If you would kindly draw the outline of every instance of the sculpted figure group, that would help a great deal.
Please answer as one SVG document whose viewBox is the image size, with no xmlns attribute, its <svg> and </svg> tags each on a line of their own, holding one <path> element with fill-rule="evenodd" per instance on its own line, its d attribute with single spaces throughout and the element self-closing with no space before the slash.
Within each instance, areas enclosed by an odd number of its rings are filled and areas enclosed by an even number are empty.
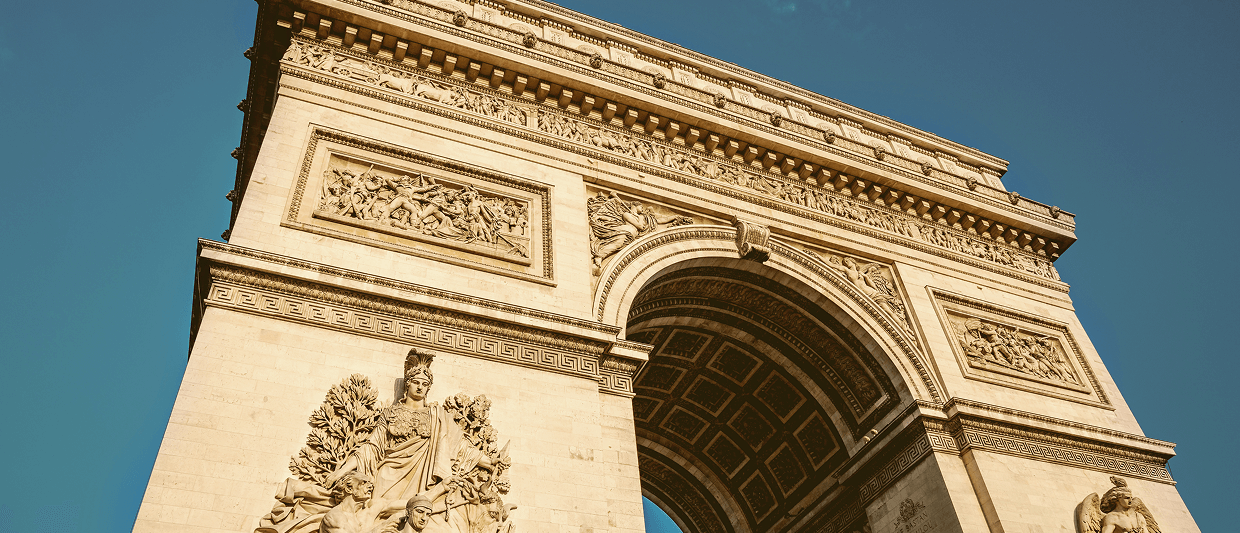
<svg viewBox="0 0 1240 533">
<path fill-rule="evenodd" d="M 454 187 L 438 182 L 432 177 L 422 175 L 408 176 L 383 175 L 372 168 L 360 173 L 344 167 L 333 167 L 325 172 L 318 211 L 447 239 L 502 248 L 508 253 L 528 257 L 529 251 L 524 239 L 512 238 L 526 235 L 528 228 L 528 209 L 525 203 L 506 198 L 487 196 L 471 186 Z"/>
<path fill-rule="evenodd" d="M 952 317 L 952 322 L 956 331 L 957 340 L 971 364 L 982 367 L 996 365 L 1040 378 L 1081 386 L 1080 380 L 1057 341 L 1052 338 L 1032 335 L 1020 331 L 1016 328 L 973 318 Z"/>
<path fill-rule="evenodd" d="M 678 226 L 694 223 L 691 217 L 658 212 L 654 209 L 639 202 L 622 200 L 617 194 L 600 192 L 587 200 L 589 222 L 592 230 L 590 244 L 593 261 L 593 274 L 598 276 L 605 261 L 625 246 L 642 236 L 661 228 Z"/>
<path fill-rule="evenodd" d="M 911 323 L 905 304 L 899 296 L 894 284 L 887 276 L 887 267 L 878 263 L 870 263 L 861 268 L 854 258 L 833 256 L 826 261 L 828 265 L 840 272 L 859 290 L 867 297 L 879 305 L 884 311 L 897 320 L 905 331 L 912 333 Z"/>
<path fill-rule="evenodd" d="M 568 116 L 517 98 L 505 98 L 467 89 L 371 61 L 353 58 L 331 48 L 294 39 L 283 60 L 315 69 L 510 123 L 537 129 L 543 133 L 702 178 L 752 190 L 762 195 L 896 235 L 1052 280 L 1060 280 L 1057 271 L 1049 260 L 1022 252 L 1007 244 L 956 230 L 909 215 L 898 209 L 837 192 L 830 188 L 721 160 L 632 132 L 605 127 Z"/>
<path fill-rule="evenodd" d="M 256 533 L 510 533 L 514 531 L 508 512 L 516 506 L 506 506 L 501 498 L 511 487 L 506 473 L 511 464 L 506 447 L 496 447 L 497 434 L 489 421 L 490 401 L 484 396 L 473 398 L 459 393 L 440 404 L 426 401 L 433 379 L 430 367 L 434 354 L 413 348 L 406 359 L 403 397 L 390 406 L 375 408 L 375 394 L 366 378 L 355 375 L 330 391 L 323 407 L 310 418 L 313 429 L 302 452 L 289 466 L 296 476 L 288 479 L 277 494 L 278 504 L 261 521 Z"/>
<path fill-rule="evenodd" d="M 1089 494 L 1076 509 L 1077 524 L 1079 533 L 1161 533 L 1158 523 L 1148 509 L 1140 499 L 1135 497 L 1124 479 L 1112 475 L 1110 479 L 1114 486 L 1106 491 L 1101 498 L 1095 493 Z"/>
</svg>

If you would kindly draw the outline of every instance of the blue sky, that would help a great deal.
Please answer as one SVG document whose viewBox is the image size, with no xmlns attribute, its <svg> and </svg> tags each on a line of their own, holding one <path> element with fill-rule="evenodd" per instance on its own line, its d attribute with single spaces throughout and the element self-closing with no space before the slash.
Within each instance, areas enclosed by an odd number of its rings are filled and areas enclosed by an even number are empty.
<svg viewBox="0 0 1240 533">
<path fill-rule="evenodd" d="M 1147 435 L 1177 442 L 1180 455 L 1169 463 L 1179 489 L 1203 531 L 1228 529 L 1238 467 L 1232 448 L 1240 433 L 1230 400 L 1239 367 L 1233 333 L 1237 328 L 1237 253 L 1232 234 L 1238 174 L 1230 159 L 1237 146 L 1240 4 L 1233 2 L 882 2 L 813 0 L 707 1 L 563 1 L 565 6 L 736 63 L 1010 160 L 1007 188 L 1078 214 L 1078 243 L 1057 263 L 1090 336 Z M 129 531 L 186 363 L 195 238 L 217 238 L 226 225 L 235 165 L 228 152 L 238 143 L 248 64 L 240 53 L 250 44 L 255 5 L 251 0 L 199 2 L 69 2 L 9 2 L 0 32 L 0 179 L 9 195 L 0 212 L 5 258 L 0 265 L 6 296 L 0 300 L 0 402 L 7 407 L 0 447 L 8 480 L 0 490 L 0 531 Z"/>
</svg>

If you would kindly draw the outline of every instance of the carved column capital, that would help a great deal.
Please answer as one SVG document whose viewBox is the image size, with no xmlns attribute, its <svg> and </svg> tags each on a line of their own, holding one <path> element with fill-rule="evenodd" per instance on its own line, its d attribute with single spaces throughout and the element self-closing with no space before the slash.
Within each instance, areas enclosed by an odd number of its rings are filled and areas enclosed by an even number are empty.
<svg viewBox="0 0 1240 533">
<path fill-rule="evenodd" d="M 736 229 L 737 247 L 741 258 L 755 261 L 762 263 L 769 259 L 770 253 L 769 243 L 770 231 L 767 226 L 734 218 L 733 222 Z"/>
</svg>

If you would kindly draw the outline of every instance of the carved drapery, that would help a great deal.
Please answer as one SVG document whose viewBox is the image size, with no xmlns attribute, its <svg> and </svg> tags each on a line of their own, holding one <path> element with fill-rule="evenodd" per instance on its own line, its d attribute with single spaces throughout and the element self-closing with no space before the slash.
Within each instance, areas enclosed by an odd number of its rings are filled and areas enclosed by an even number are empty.
<svg viewBox="0 0 1240 533">
<path fill-rule="evenodd" d="M 591 230 L 590 241 L 590 248 L 592 259 L 592 275 L 598 277 L 604 265 L 612 256 L 634 240 L 663 228 L 681 226 L 694 223 L 692 218 L 674 213 L 663 207 L 634 200 L 624 200 L 615 192 L 601 191 L 587 199 L 587 214 Z"/>
</svg>

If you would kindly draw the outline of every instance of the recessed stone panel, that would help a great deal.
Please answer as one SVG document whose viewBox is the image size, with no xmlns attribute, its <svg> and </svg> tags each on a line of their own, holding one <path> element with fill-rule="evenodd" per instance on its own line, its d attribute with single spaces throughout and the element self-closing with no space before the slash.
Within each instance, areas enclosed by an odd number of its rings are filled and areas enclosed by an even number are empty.
<svg viewBox="0 0 1240 533">
<path fill-rule="evenodd" d="M 419 151 L 416 146 L 403 146 L 316 127 L 306 149 L 302 169 L 291 191 L 281 225 L 386 249 L 545 283 L 552 282 L 550 187 L 496 170 L 465 164 Z"/>
<path fill-rule="evenodd" d="M 798 457 L 791 446 L 784 444 L 768 459 L 766 464 L 772 473 L 776 483 L 784 494 L 791 493 L 806 477 L 806 473 L 802 459 Z"/>
<path fill-rule="evenodd" d="M 757 450 L 773 435 L 774 427 L 759 411 L 749 404 L 744 404 L 730 422 L 731 426 L 752 449 Z"/>
<path fill-rule="evenodd" d="M 792 385 L 778 373 L 773 373 L 758 389 L 754 395 L 782 420 L 786 420 L 804 400 Z"/>
<path fill-rule="evenodd" d="M 725 342 L 721 347 L 709 366 L 739 383 L 743 384 L 752 372 L 758 365 L 758 361 L 733 345 Z"/>
<path fill-rule="evenodd" d="M 718 414 L 719 410 L 734 396 L 719 384 L 707 378 L 699 376 L 689 388 L 685 397 L 713 414 Z"/>
</svg>

